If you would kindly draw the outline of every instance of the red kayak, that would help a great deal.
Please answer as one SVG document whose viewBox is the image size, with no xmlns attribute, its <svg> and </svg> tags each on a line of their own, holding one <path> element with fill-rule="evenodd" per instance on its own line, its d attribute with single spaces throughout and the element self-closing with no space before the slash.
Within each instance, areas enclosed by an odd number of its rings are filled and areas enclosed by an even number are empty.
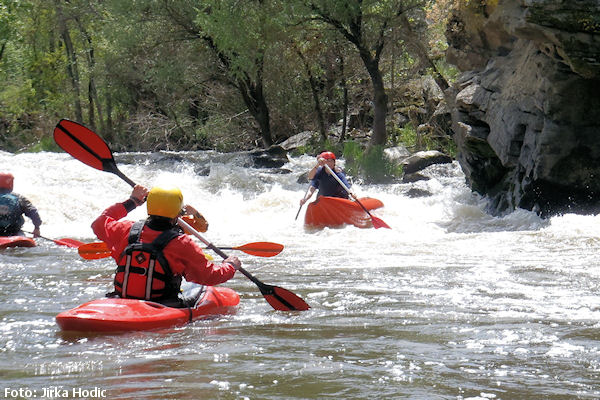
<svg viewBox="0 0 600 400">
<path fill-rule="evenodd" d="M 334 197 L 329 197 L 321 196 L 316 200 L 308 205 L 305 216 L 305 227 L 315 229 L 321 229 L 325 227 L 340 227 L 344 225 L 353 225 L 360 228 L 369 228 L 373 227 L 371 217 L 362 209 L 358 203 L 352 200 Z M 379 200 L 372 198 L 360 198 L 359 200 L 368 211 L 383 207 L 383 203 Z"/>
<path fill-rule="evenodd" d="M 191 308 L 174 308 L 150 301 L 116 298 L 104 298 L 91 301 L 57 315 L 56 320 L 62 331 L 105 332 L 138 331 L 172 327 L 182 325 L 198 319 L 205 319 L 218 314 L 228 314 L 239 304 L 239 295 L 231 289 L 224 287 L 207 286 L 196 305 Z"/>
<path fill-rule="evenodd" d="M 32 247 L 36 246 L 36 242 L 32 238 L 23 236 L 0 236 L 0 249 L 4 248 L 13 247 Z"/>
</svg>

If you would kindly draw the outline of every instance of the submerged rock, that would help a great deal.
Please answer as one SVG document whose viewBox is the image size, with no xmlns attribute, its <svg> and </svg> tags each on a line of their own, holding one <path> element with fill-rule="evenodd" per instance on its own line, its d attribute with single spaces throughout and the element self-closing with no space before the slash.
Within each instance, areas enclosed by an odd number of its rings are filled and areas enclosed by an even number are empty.
<svg viewBox="0 0 600 400">
<path fill-rule="evenodd" d="M 283 147 L 274 145 L 265 150 L 261 149 L 252 151 L 249 154 L 251 158 L 253 164 L 252 166 L 256 168 L 278 168 L 283 166 L 288 162 L 287 151 Z"/>
</svg>

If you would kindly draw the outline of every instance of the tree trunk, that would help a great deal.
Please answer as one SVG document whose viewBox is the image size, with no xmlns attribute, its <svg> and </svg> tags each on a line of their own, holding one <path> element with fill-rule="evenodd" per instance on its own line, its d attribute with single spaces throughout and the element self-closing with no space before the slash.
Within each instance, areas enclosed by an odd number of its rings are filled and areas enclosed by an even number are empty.
<svg viewBox="0 0 600 400">
<path fill-rule="evenodd" d="M 324 143 L 327 139 L 327 135 L 325 122 L 319 96 L 318 86 L 316 80 L 313 75 L 309 65 L 306 59 L 300 50 L 296 50 L 298 55 L 302 61 L 309 79 L 309 83 L 311 88 L 315 109 L 317 116 L 320 134 Z"/>
<path fill-rule="evenodd" d="M 264 148 L 270 147 L 273 143 L 270 127 L 270 116 L 269 109 L 263 91 L 263 61 L 262 58 L 256 63 L 257 72 L 254 80 L 245 72 L 242 78 L 238 78 L 232 82 L 240 92 L 244 102 L 248 108 L 250 113 L 257 122 L 259 126 L 261 140 Z M 201 32 L 192 29 L 195 35 L 203 39 L 208 46 L 214 51 L 219 59 L 227 69 L 231 71 L 231 61 L 216 45 L 211 37 L 201 34 Z"/>
<path fill-rule="evenodd" d="M 262 80 L 257 78 L 257 83 L 254 83 L 248 76 L 247 78 L 238 80 L 238 87 L 245 103 L 248 108 L 250 113 L 258 123 L 262 142 L 264 148 L 270 147 L 273 143 L 270 128 L 270 118 L 268 106 L 262 90 Z"/>
<path fill-rule="evenodd" d="M 111 141 L 114 135 L 114 131 L 112 117 L 112 99 L 111 94 L 109 91 L 106 95 L 106 127 L 104 131 L 105 134 L 105 138 L 109 141 Z"/>
<path fill-rule="evenodd" d="M 347 128 L 348 109 L 349 103 L 348 89 L 347 87 L 345 78 L 344 77 L 343 88 L 343 111 L 342 126 L 342 130 L 340 136 L 340 143 L 342 143 L 345 139 Z"/>
<path fill-rule="evenodd" d="M 434 71 L 433 77 L 437 84 L 443 92 L 450 87 L 447 81 L 439 71 L 437 67 L 429 56 L 427 49 L 423 44 L 423 42 L 413 30 L 408 19 L 405 14 L 401 14 L 401 21 L 403 29 L 407 38 L 407 42 L 411 48 L 412 47 L 422 64 Z"/>
<path fill-rule="evenodd" d="M 93 81 L 91 78 L 88 83 L 88 114 L 90 129 L 94 131 L 96 131 L 97 130 L 95 124 L 95 116 L 94 99 L 92 94 L 93 90 Z"/>
<path fill-rule="evenodd" d="M 67 67 L 67 71 L 72 83 L 74 94 L 73 104 L 75 109 L 75 117 L 77 121 L 84 123 L 80 95 L 80 82 L 77 58 L 63 12 L 59 1 L 56 1 L 56 9 L 62 38 L 65 45 L 65 48 L 69 62 Z"/>
<path fill-rule="evenodd" d="M 85 28 L 84 28 L 79 19 L 76 19 L 81 32 L 88 42 L 87 57 L 90 74 L 88 85 L 88 105 L 90 125 L 94 130 L 96 125 L 95 111 L 97 109 L 99 125 L 102 132 L 104 129 L 104 119 L 102 105 L 99 100 L 95 80 L 95 59 L 94 48 L 91 37 Z"/>
<path fill-rule="evenodd" d="M 345 139 L 347 127 L 348 105 L 349 98 L 348 97 L 348 92 L 347 81 L 345 76 L 344 65 L 344 59 L 342 54 L 340 57 L 340 67 L 341 85 L 343 89 L 343 108 L 342 129 L 339 141 L 341 143 L 343 143 Z"/>
<path fill-rule="evenodd" d="M 387 115 L 387 96 L 384 85 L 382 73 L 379 69 L 379 64 L 377 60 L 370 56 L 368 49 L 362 49 L 360 52 L 361 58 L 370 76 L 372 83 L 374 95 L 374 110 L 373 131 L 370 140 L 370 146 L 377 145 L 385 145 L 387 141 L 386 121 Z"/>
</svg>

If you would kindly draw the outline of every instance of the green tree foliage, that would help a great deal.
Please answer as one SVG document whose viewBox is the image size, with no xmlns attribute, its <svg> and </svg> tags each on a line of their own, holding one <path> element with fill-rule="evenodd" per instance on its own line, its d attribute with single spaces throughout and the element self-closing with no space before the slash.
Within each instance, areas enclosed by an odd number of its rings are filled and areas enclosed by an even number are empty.
<svg viewBox="0 0 600 400">
<path fill-rule="evenodd" d="M 388 96 L 385 89 L 384 74 L 381 68 L 381 62 L 385 48 L 389 41 L 394 28 L 404 28 L 405 32 L 413 38 L 414 32 L 410 27 L 409 16 L 424 9 L 428 1 L 420 0 L 347 0 L 343 1 L 335 0 L 299 0 L 288 2 L 289 7 L 299 10 L 298 14 L 301 21 L 311 25 L 316 21 L 333 29 L 354 46 L 368 73 L 372 84 L 374 116 L 373 121 L 373 132 L 371 138 L 371 145 L 385 145 L 387 141 L 386 120 L 388 112 Z"/>
<path fill-rule="evenodd" d="M 115 150 L 143 150 L 216 148 L 224 151 L 271 145 L 304 130 L 320 131 L 321 141 L 331 140 L 334 128 L 339 142 L 346 140 L 349 128 L 374 129 L 371 145 L 386 144 L 386 127 L 387 106 L 395 102 L 387 91 L 415 73 L 414 65 L 419 56 L 408 52 L 407 23 L 413 39 L 420 37 L 425 1 L 409 0 L 362 1 L 350 0 L 243 0 L 234 2 L 182 0 L 91 1 L 85 0 L 0 0 L 0 147 L 12 151 L 46 147 L 54 125 L 61 118 L 76 119 L 101 134 Z M 366 116 L 357 123 L 358 114 Z M 367 106 L 373 103 L 374 113 Z"/>
<path fill-rule="evenodd" d="M 264 79 L 265 65 L 269 48 L 275 45 L 280 38 L 282 31 L 279 27 L 279 6 L 277 1 L 242 1 L 233 3 L 216 0 L 211 0 L 204 2 L 203 8 L 198 14 L 196 20 L 197 24 L 209 46 L 215 51 L 230 77 L 232 83 L 239 91 L 249 111 L 258 124 L 263 145 L 268 148 L 273 142 L 271 130 L 270 111 L 266 99 Z"/>
</svg>

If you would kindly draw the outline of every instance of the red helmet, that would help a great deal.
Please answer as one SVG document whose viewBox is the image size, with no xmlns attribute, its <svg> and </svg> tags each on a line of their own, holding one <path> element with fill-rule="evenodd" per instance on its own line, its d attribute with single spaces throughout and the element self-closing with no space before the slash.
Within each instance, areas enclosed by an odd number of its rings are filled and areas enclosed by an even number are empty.
<svg viewBox="0 0 600 400">
<path fill-rule="evenodd" d="M 14 177 L 12 174 L 8 173 L 0 173 L 0 189 L 8 189 L 12 191 L 13 189 L 13 185 Z"/>
<path fill-rule="evenodd" d="M 321 152 L 323 153 L 319 154 L 318 158 L 322 158 L 328 160 L 335 160 L 336 158 L 334 153 L 332 152 Z"/>
</svg>

